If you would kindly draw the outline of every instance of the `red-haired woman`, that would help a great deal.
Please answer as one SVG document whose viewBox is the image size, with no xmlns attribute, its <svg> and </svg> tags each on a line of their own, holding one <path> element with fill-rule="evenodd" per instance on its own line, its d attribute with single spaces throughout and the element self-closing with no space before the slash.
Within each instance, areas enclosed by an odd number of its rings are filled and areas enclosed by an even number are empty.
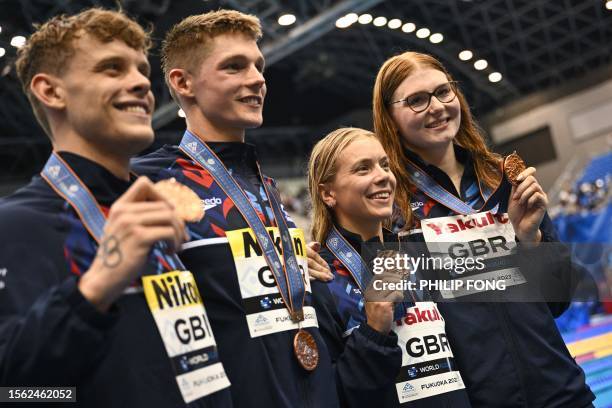
<svg viewBox="0 0 612 408">
<path fill-rule="evenodd" d="M 429 248 L 445 249 L 452 258 L 488 253 L 490 258 L 507 267 L 501 268 L 488 264 L 486 270 L 468 276 L 450 270 L 444 278 L 456 282 L 502 283 L 508 291 L 499 292 L 499 296 L 507 296 L 528 286 L 527 270 L 511 263 L 516 241 L 531 246 L 556 241 L 554 229 L 546 213 L 547 197 L 535 177 L 535 169 L 531 167 L 522 170 L 517 163 L 506 162 L 512 184 L 504 174 L 502 157 L 488 150 L 481 132 L 473 120 L 466 100 L 453 78 L 436 58 L 422 53 L 406 52 L 387 60 L 379 70 L 374 88 L 373 109 L 375 132 L 389 156 L 390 167 L 397 179 L 396 204 L 405 210 L 395 223 L 397 228 L 426 241 Z M 473 406 L 480 407 L 589 407 L 594 397 L 585 381 L 584 373 L 569 353 L 552 319 L 563 312 L 565 304 L 549 302 L 476 302 L 472 300 L 492 295 L 475 287 L 473 291 L 459 290 L 456 284 L 453 289 L 441 291 L 440 296 L 448 302 L 438 303 L 446 322 L 447 331 Z M 553 271 L 547 270 L 546 285 L 563 286 L 572 279 L 572 269 L 562 267 Z"/>
</svg>

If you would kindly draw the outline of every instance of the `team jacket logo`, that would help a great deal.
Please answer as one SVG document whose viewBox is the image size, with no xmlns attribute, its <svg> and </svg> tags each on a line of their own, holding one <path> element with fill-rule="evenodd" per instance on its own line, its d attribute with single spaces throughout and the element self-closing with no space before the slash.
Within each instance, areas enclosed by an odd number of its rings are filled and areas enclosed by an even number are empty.
<svg viewBox="0 0 612 408">
<path fill-rule="evenodd" d="M 202 199 L 202 204 L 205 211 L 207 211 L 210 209 L 222 204 L 222 200 L 220 198 L 216 197 L 211 197 L 213 198 Z"/>
<path fill-rule="evenodd" d="M 411 202 L 411 209 L 414 211 L 418 209 L 419 208 L 424 206 L 424 203 L 421 201 L 414 201 L 416 202 Z"/>
<path fill-rule="evenodd" d="M 422 309 L 419 307 L 409 308 L 404 318 L 396 321 L 397 326 L 404 324 L 410 325 L 424 322 L 443 321 L 443 319 L 436 307 L 428 309 Z"/>
<path fill-rule="evenodd" d="M 455 223 L 451 222 L 447 224 L 431 222 L 426 222 L 426 225 L 434 231 L 438 235 L 445 233 L 454 233 L 462 231 L 480 228 L 495 224 L 496 222 L 500 224 L 506 224 L 509 220 L 505 214 L 498 214 L 494 215 L 488 212 L 479 218 L 473 218 L 466 221 L 460 219 Z"/>
</svg>

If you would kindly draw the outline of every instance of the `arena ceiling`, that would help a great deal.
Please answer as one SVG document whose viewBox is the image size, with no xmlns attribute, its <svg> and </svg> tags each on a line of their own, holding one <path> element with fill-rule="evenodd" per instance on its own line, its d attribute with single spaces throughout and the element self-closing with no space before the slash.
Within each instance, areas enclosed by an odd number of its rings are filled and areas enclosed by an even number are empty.
<svg viewBox="0 0 612 408">
<path fill-rule="evenodd" d="M 249 134 L 256 140 L 264 159 L 305 155 L 314 140 L 322 136 L 327 129 L 337 125 L 362 125 L 364 115 L 355 115 L 370 108 L 371 90 L 378 67 L 388 57 L 407 49 L 431 53 L 438 57 L 460 83 L 477 116 L 482 116 L 530 94 L 553 90 L 583 78 L 610 76 L 612 64 L 612 10 L 606 9 L 606 0 L 315 0 L 217 0 L 122 0 L 123 8 L 142 23 L 155 25 L 154 36 L 157 46 L 167 28 L 185 16 L 220 8 L 232 8 L 259 15 L 265 31 L 261 46 L 267 60 L 266 77 L 268 88 L 263 127 Z M 10 45 L 12 37 L 31 33 L 33 24 L 59 13 L 72 13 L 91 6 L 114 7 L 116 1 L 56 0 L 0 0 L 0 45 L 6 52 L 0 59 L 0 183 L 23 181 L 41 168 L 50 150 L 47 139 L 36 123 L 14 73 L 15 47 Z M 177 141 L 184 124 L 166 89 L 160 74 L 158 53 L 155 49 L 151 54 L 153 88 L 157 99 L 157 109 L 154 120 L 159 143 Z M 350 12 L 372 15 L 372 22 L 365 16 L 358 21 L 347 18 L 340 22 L 349 27 L 337 28 L 336 21 Z M 279 26 L 278 17 L 287 13 L 295 14 L 296 22 L 289 26 Z M 470 50 L 474 57 L 463 62 L 457 55 L 464 50 Z M 476 60 L 486 60 L 486 67 L 479 71 L 473 66 Z M 492 73 L 501 73 L 501 81 L 491 82 L 489 78 Z"/>
</svg>

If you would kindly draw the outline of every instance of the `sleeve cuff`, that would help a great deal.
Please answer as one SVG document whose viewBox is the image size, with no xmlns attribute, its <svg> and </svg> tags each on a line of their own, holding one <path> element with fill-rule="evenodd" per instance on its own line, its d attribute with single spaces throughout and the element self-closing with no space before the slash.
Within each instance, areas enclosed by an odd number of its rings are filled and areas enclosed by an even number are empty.
<svg viewBox="0 0 612 408">
<path fill-rule="evenodd" d="M 398 341 L 396 333 L 392 331 L 387 335 L 381 333 L 372 328 L 366 323 L 364 321 L 359 327 L 357 331 L 367 339 L 381 346 L 389 347 L 396 346 Z"/>
<path fill-rule="evenodd" d="M 59 288 L 60 295 L 65 298 L 73 311 L 85 322 L 92 326 L 101 330 L 106 330 L 113 326 L 118 319 L 119 311 L 117 305 L 112 305 L 107 313 L 102 313 L 95 308 L 82 294 L 78 288 L 78 279 L 71 277 L 61 284 Z"/>
</svg>

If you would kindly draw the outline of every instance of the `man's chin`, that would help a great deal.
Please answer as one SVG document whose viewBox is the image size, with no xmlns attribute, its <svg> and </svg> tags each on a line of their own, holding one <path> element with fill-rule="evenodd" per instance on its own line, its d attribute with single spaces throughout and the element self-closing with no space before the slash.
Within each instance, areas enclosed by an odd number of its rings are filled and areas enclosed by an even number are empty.
<svg viewBox="0 0 612 408">
<path fill-rule="evenodd" d="M 261 127 L 263 123 L 263 120 L 255 120 L 251 121 L 247 121 L 242 127 L 245 129 L 253 129 Z"/>
<path fill-rule="evenodd" d="M 121 144 L 131 153 L 134 154 L 138 154 L 152 145 L 154 141 L 154 134 L 152 130 L 151 131 L 141 132 L 135 132 L 125 135 L 124 143 Z"/>
</svg>

